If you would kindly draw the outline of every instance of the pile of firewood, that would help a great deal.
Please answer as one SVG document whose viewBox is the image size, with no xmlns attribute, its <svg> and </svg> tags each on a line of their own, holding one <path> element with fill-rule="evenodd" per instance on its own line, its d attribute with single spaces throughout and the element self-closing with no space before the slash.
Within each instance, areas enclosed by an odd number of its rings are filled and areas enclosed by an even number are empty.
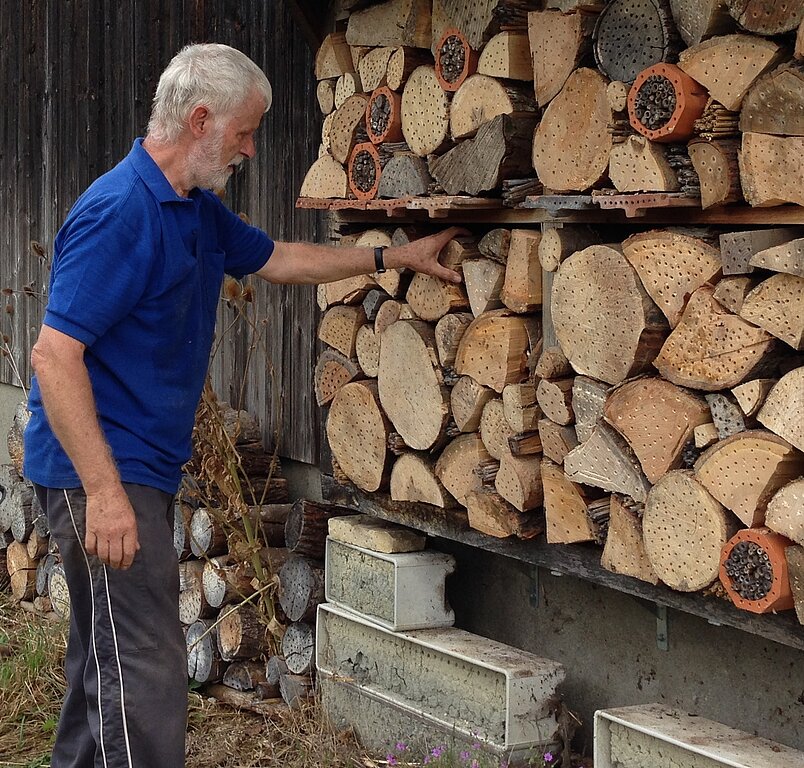
<svg viewBox="0 0 804 768">
<path fill-rule="evenodd" d="M 804 367 L 799 353 L 804 347 L 804 245 L 796 228 L 733 232 L 658 230 L 636 233 L 620 243 L 601 245 L 597 234 L 584 226 L 545 229 L 493 229 L 481 237 L 453 239 L 443 251 L 442 262 L 463 272 L 463 285 L 392 272 L 319 286 L 319 302 L 324 312 L 318 335 L 329 347 L 321 354 L 315 377 L 318 403 L 330 405 L 326 428 L 337 474 L 367 492 L 388 491 L 392 500 L 423 502 L 439 508 L 464 507 L 469 526 L 494 536 L 533 537 L 545 529 L 548 543 L 605 542 L 601 560 L 606 568 L 688 592 L 704 588 L 716 581 L 727 544 L 739 528 L 769 529 L 763 552 L 781 548 L 781 559 L 771 556 L 785 599 L 762 601 L 774 592 L 768 587 L 749 609 L 792 608 L 788 571 L 803 590 Z M 401 228 L 391 232 L 376 229 L 345 237 L 347 243 L 382 244 L 405 241 L 413 233 Z M 559 345 L 542 348 L 541 309 L 548 313 Z M 552 277 L 551 297 L 542 309 L 542 265 Z"/>
<path fill-rule="evenodd" d="M 804 168 L 804 36 L 802 3 L 769 3 L 762 0 L 587 0 L 388 0 L 377 3 L 344 2 L 339 28 L 325 39 L 314 62 L 319 104 L 324 115 L 321 149 L 302 186 L 301 198 L 399 199 L 437 194 L 501 195 L 508 205 L 545 193 L 672 193 L 700 199 L 703 207 L 745 200 L 755 207 L 804 201 L 800 181 Z"/>
</svg>

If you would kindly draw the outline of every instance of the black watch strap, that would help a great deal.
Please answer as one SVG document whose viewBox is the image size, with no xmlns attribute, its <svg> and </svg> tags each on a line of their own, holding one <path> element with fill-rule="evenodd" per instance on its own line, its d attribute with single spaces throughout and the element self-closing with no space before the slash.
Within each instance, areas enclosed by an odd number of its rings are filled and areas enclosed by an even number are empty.
<svg viewBox="0 0 804 768">
<path fill-rule="evenodd" d="M 374 253 L 375 271 L 378 273 L 382 273 L 386 272 L 386 268 L 384 262 L 384 258 L 383 256 L 386 246 L 375 246 L 374 249 Z"/>
</svg>

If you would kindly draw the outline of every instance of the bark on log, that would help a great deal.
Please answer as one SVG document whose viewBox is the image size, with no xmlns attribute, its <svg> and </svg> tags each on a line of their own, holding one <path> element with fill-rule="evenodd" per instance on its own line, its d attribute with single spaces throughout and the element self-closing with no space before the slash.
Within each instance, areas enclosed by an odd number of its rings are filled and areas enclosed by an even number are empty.
<svg viewBox="0 0 804 768">
<path fill-rule="evenodd" d="M 33 488 L 25 481 L 14 484 L 9 502 L 10 530 L 12 535 L 17 542 L 25 543 L 33 530 L 33 525 L 35 512 L 33 504 L 34 498 Z"/>
<path fill-rule="evenodd" d="M 544 493 L 544 503 L 546 522 L 546 536 L 548 543 L 572 543 L 596 540 L 597 532 L 589 517 L 586 497 L 581 487 L 567 479 L 562 468 L 545 458 L 540 466 Z"/>
<path fill-rule="evenodd" d="M 217 642 L 221 657 L 225 661 L 231 661 L 257 658 L 269 647 L 269 636 L 268 631 L 256 607 L 248 602 L 238 606 L 225 609 L 217 629 Z"/>
<path fill-rule="evenodd" d="M 307 675 L 313 670 L 315 663 L 315 632 L 313 627 L 306 623 L 293 623 L 288 627 L 283 636 L 281 646 L 283 655 L 287 664 L 289 672 L 295 675 Z"/>
<path fill-rule="evenodd" d="M 378 46 L 408 46 L 418 48 L 429 48 L 431 40 L 431 0 L 385 0 L 387 1 L 350 13 L 346 34 L 346 41 L 351 45 Z"/>
<path fill-rule="evenodd" d="M 646 553 L 643 538 L 641 513 L 643 506 L 624 496 L 617 494 L 612 494 L 609 510 L 609 522 L 605 545 L 601 558 L 601 566 L 609 571 L 634 577 L 652 584 L 658 584 L 659 580 Z"/>
<path fill-rule="evenodd" d="M 479 57 L 477 69 L 477 73 L 497 78 L 521 81 L 534 81 L 534 72 L 531 57 L 527 32 L 505 30 L 492 37 L 484 47 Z"/>
<path fill-rule="evenodd" d="M 516 457 L 525 456 L 529 456 L 542 453 L 542 445 L 537 429 L 512 435 L 508 440 L 508 447 L 511 454 Z"/>
<path fill-rule="evenodd" d="M 734 20 L 728 14 L 726 8 L 726 0 L 670 0 L 671 9 L 678 30 L 687 46 L 694 46 L 708 38 L 730 32 L 735 28 Z"/>
<path fill-rule="evenodd" d="M 562 465 L 566 455 L 579 445 L 575 429 L 571 426 L 562 426 L 547 418 L 539 420 L 538 431 L 543 455 L 558 465 Z"/>
<path fill-rule="evenodd" d="M 713 296 L 714 288 L 704 285 L 693 293 L 678 325 L 666 341 L 654 363 L 663 377 L 678 385 L 706 391 L 715 391 L 736 386 L 749 378 L 760 376 L 773 365 L 776 341 L 770 334 L 725 311 Z"/>
<path fill-rule="evenodd" d="M 341 507 L 301 499 L 294 502 L 292 509 L 285 526 L 285 534 L 288 550 L 294 554 L 316 560 L 323 560 L 326 541 L 328 522 L 332 517 L 345 515 L 352 513 L 348 509 Z"/>
<path fill-rule="evenodd" d="M 335 304 L 357 305 L 361 303 L 367 295 L 375 286 L 374 280 L 368 275 L 357 276 L 319 285 L 318 306 L 323 311 Z"/>
<path fill-rule="evenodd" d="M 721 503 L 736 514 L 745 525 L 752 527 L 763 525 L 767 505 L 777 490 L 804 472 L 804 457 L 782 438 L 764 430 L 753 430 L 740 433 L 715 444 L 699 457 L 694 466 L 696 479 Z"/>
<path fill-rule="evenodd" d="M 431 459 L 414 453 L 404 453 L 396 460 L 391 474 L 390 485 L 390 495 L 392 500 L 425 503 L 441 508 L 453 507 L 453 501 L 442 484 L 436 476 L 434 465 Z"/>
<path fill-rule="evenodd" d="M 758 267 L 788 274 L 804 277 L 804 238 L 798 238 L 782 244 L 766 248 L 752 255 L 749 262 L 751 266 Z"/>
<path fill-rule="evenodd" d="M 652 567 L 659 578 L 673 589 L 688 592 L 699 590 L 711 584 L 718 576 L 721 550 L 733 533 L 736 527 L 721 504 L 708 493 L 696 480 L 691 471 L 675 470 L 663 476 L 651 490 L 646 502 L 642 522 L 645 547 Z"/>
<path fill-rule="evenodd" d="M 739 313 L 741 317 L 774 335 L 796 350 L 804 350 L 804 277 L 781 273 L 774 275 L 761 283 L 746 296 Z"/>
<path fill-rule="evenodd" d="M 324 599 L 324 569 L 319 562 L 296 556 L 288 559 L 279 571 L 279 602 L 287 618 L 292 622 L 302 621 L 307 622 L 314 621 L 317 607 Z"/>
<path fill-rule="evenodd" d="M 216 682 L 222 679 L 226 665 L 221 658 L 216 641 L 217 628 L 212 628 L 213 622 L 209 620 L 200 620 L 189 627 L 186 636 L 188 677 L 199 682 Z"/>
<path fill-rule="evenodd" d="M 729 12 L 736 21 L 745 29 L 760 35 L 774 35 L 795 30 L 804 20 L 804 7 L 799 3 L 788 3 L 768 2 L 768 0 L 726 0 Z"/>
<path fill-rule="evenodd" d="M 321 354 L 317 362 L 314 374 L 314 387 L 317 404 L 321 406 L 331 402 L 339 390 L 348 383 L 362 377 L 363 372 L 357 361 L 350 359 L 333 349 L 325 349 Z"/>
<path fill-rule="evenodd" d="M 255 689 L 258 683 L 265 683 L 265 665 L 256 661 L 241 661 L 230 664 L 224 674 L 222 682 L 224 686 L 239 692 L 251 691 Z"/>
<path fill-rule="evenodd" d="M 482 463 L 491 459 L 482 442 L 477 432 L 458 436 L 447 445 L 436 463 L 435 471 L 436 475 L 449 493 L 462 505 L 466 507 L 466 499 L 469 492 L 482 489 L 482 483 L 474 470 Z"/>
<path fill-rule="evenodd" d="M 204 596 L 207 603 L 214 608 L 219 608 L 230 603 L 242 600 L 254 593 L 255 589 L 252 583 L 255 575 L 251 567 L 242 563 L 234 562 L 227 555 L 208 559 L 204 562 L 201 579 Z"/>
<path fill-rule="evenodd" d="M 768 528 L 804 546 L 804 477 L 795 479 L 778 490 L 768 504 L 766 512 L 766 524 Z"/>
<path fill-rule="evenodd" d="M 790 371 L 782 377 L 769 394 L 757 417 L 763 425 L 799 449 L 804 452 L 804 409 L 801 402 L 804 389 L 804 367 L 799 367 Z"/>
<path fill-rule="evenodd" d="M 473 316 L 468 313 L 450 313 L 441 318 L 435 326 L 435 341 L 439 361 L 442 367 L 446 368 L 454 365 L 460 340 L 466 330 L 473 320 Z"/>
<path fill-rule="evenodd" d="M 542 236 L 538 230 L 512 229 L 511 238 L 501 295 L 502 303 L 513 312 L 528 313 L 540 308 L 542 304 L 542 280 L 539 256 L 539 248 Z"/>
<path fill-rule="evenodd" d="M 575 253 L 560 266 L 553 283 L 551 309 L 554 328 L 561 347 L 576 371 L 611 384 L 616 384 L 646 369 L 657 355 L 666 334 L 664 318 L 643 287 L 637 274 L 618 247 L 599 245 Z"/>
<path fill-rule="evenodd" d="M 406 82 L 402 97 L 402 128 L 405 141 L 412 152 L 422 158 L 443 148 L 448 139 L 449 119 L 449 99 L 441 87 L 436 76 L 434 66 L 424 65 L 415 69 Z"/>
<path fill-rule="evenodd" d="M 504 265 L 507 261 L 511 240 L 511 230 L 507 228 L 496 228 L 488 232 L 482 237 L 478 243 L 478 248 L 481 254 Z"/>
<path fill-rule="evenodd" d="M 739 157 L 741 182 L 745 198 L 750 205 L 759 207 L 780 205 L 786 203 L 804 204 L 804 191 L 799 181 L 804 173 L 804 137 L 780 137 L 756 133 L 744 133 L 742 137 L 742 147 Z"/>
<path fill-rule="evenodd" d="M 193 512 L 190 525 L 190 544 L 192 553 L 197 557 L 211 557 L 225 553 L 228 547 L 227 534 L 220 518 L 221 514 L 220 510 L 214 510 L 206 508 L 199 508 Z"/>
<path fill-rule="evenodd" d="M 505 84 L 494 78 L 486 75 L 475 74 L 468 78 L 455 93 L 451 103 L 449 112 L 450 134 L 453 140 L 464 139 L 475 135 L 482 126 L 501 115 L 509 115 L 512 119 L 521 118 L 531 125 L 535 124 L 537 106 L 534 99 L 523 86 Z"/>
<path fill-rule="evenodd" d="M 688 146 L 689 155 L 700 182 L 702 208 L 731 203 L 742 199 L 738 160 L 739 140 L 725 139 L 715 141 L 695 140 L 690 142 Z"/>
</svg>

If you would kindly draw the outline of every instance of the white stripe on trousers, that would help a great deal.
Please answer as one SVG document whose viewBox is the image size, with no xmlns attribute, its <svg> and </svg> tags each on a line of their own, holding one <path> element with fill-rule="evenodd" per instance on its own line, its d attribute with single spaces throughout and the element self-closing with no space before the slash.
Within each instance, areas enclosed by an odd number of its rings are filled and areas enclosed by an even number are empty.
<svg viewBox="0 0 804 768">
<path fill-rule="evenodd" d="M 107 758 L 104 740 L 101 673 L 97 652 L 95 630 L 95 596 L 91 570 L 88 556 L 84 544 L 80 536 L 69 497 L 65 488 L 63 492 L 75 534 L 86 564 L 90 586 L 92 623 L 91 634 L 98 684 L 98 702 L 100 743 L 104 768 L 108 768 Z M 133 768 L 127 724 L 123 686 L 122 671 L 117 640 L 116 630 L 113 618 L 106 567 L 104 563 L 103 569 L 110 623 L 111 625 L 118 671 L 121 700 L 121 709 L 128 764 L 129 768 Z"/>
</svg>

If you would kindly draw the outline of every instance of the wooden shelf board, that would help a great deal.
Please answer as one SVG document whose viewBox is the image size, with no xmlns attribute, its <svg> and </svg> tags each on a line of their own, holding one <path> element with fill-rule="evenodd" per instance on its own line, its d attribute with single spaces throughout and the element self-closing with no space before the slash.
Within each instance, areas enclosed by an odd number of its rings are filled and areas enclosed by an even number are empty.
<svg viewBox="0 0 804 768">
<path fill-rule="evenodd" d="M 572 576 L 705 619 L 713 624 L 729 626 L 804 651 L 804 628 L 798 622 L 792 610 L 778 615 L 757 615 L 737 609 L 727 600 L 695 593 L 683 593 L 608 571 L 600 565 L 601 548 L 594 545 L 548 545 L 543 537 L 533 540 L 497 539 L 468 528 L 465 517 L 456 511 L 442 510 L 429 505 L 394 502 L 384 494 L 366 494 L 351 486 L 340 485 L 327 475 L 322 475 L 322 489 L 324 498 L 336 504 L 353 508 L 357 511 L 423 531 L 428 534 L 451 540 L 559 573 Z"/>
</svg>

